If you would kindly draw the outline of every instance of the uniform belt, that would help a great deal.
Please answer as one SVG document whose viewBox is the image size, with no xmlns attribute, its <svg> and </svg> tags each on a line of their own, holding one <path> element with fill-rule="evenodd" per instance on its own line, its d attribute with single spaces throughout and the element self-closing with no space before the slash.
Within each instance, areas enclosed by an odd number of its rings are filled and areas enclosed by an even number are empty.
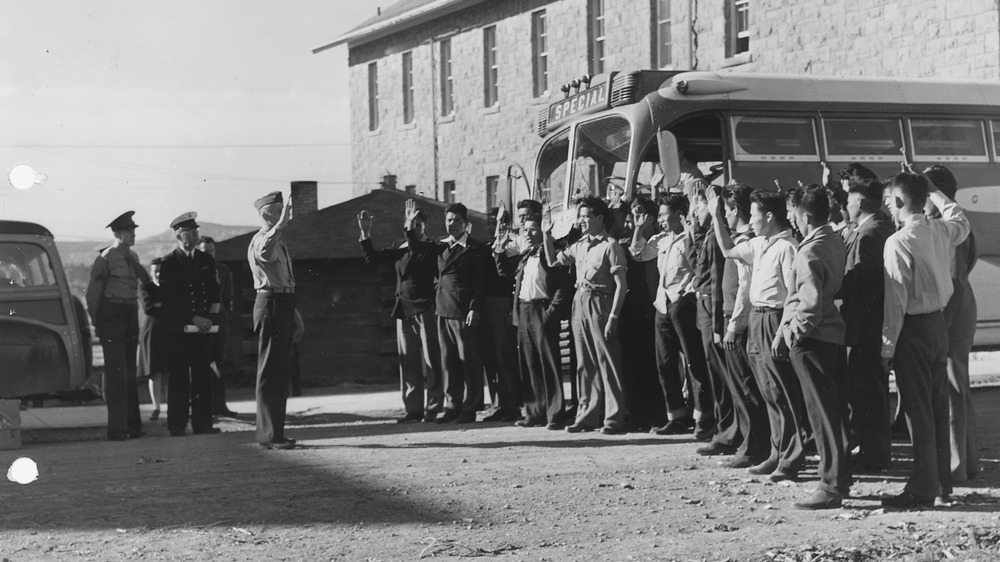
<svg viewBox="0 0 1000 562">
<path fill-rule="evenodd" d="M 133 298 L 128 298 L 106 297 L 102 297 L 103 302 L 118 304 L 137 304 L 137 299 Z"/>
<path fill-rule="evenodd" d="M 695 294 L 696 298 L 700 300 L 703 299 L 708 298 L 712 295 L 698 291 Z"/>
<path fill-rule="evenodd" d="M 598 294 L 598 295 L 609 296 L 611 292 L 608 292 L 594 288 L 581 286 L 577 286 L 576 289 L 578 292 Z"/>
<path fill-rule="evenodd" d="M 752 312 L 762 313 L 773 312 L 781 312 L 783 308 L 774 307 L 758 306 L 754 306 L 751 308 Z"/>
<path fill-rule="evenodd" d="M 257 289 L 257 293 L 268 294 L 294 294 L 294 288 L 271 288 L 267 287 L 263 288 Z"/>
<path fill-rule="evenodd" d="M 528 300 L 522 299 L 518 299 L 518 302 L 522 304 L 534 304 L 547 305 L 551 303 L 551 299 L 545 298 L 543 299 L 532 299 Z"/>
</svg>

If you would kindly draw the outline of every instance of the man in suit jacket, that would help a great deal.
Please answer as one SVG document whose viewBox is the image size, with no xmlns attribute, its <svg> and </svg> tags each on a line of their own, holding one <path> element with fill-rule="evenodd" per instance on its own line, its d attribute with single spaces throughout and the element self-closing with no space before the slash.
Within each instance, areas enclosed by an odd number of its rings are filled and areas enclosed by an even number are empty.
<svg viewBox="0 0 1000 562">
<path fill-rule="evenodd" d="M 436 421 L 440 423 L 470 423 L 476 421 L 476 413 L 483 405 L 483 368 L 479 346 L 479 326 L 489 250 L 484 244 L 471 238 L 467 231 L 467 208 L 461 203 L 450 204 L 445 210 L 445 225 L 449 236 L 440 242 L 421 241 L 413 224 L 417 211 L 415 202 L 409 199 L 406 203 L 405 235 L 411 251 L 437 256 L 439 279 L 435 298 L 438 332 L 444 370 L 445 411 Z"/>
<path fill-rule="evenodd" d="M 219 315 L 221 294 L 213 258 L 196 247 L 200 239 L 196 213 L 190 212 L 177 217 L 170 225 L 178 242 L 178 248 L 162 259 L 160 276 L 161 320 L 170 342 L 168 410 L 167 425 L 172 436 L 185 436 L 189 413 L 194 434 L 218 433 L 219 429 L 213 427 L 212 410 L 212 377 L 209 333 L 215 322 L 211 319 Z"/>
<path fill-rule="evenodd" d="M 842 174 L 848 193 L 847 208 L 852 226 L 846 236 L 847 255 L 844 279 L 839 297 L 842 301 L 841 312 L 846 324 L 846 343 L 850 348 L 848 360 L 848 377 L 845 390 L 850 408 L 850 425 L 859 449 L 859 456 L 853 460 L 854 471 L 879 471 L 885 469 L 890 461 L 891 442 L 888 373 L 881 368 L 881 336 L 884 295 L 883 251 L 886 240 L 895 230 L 890 219 L 880 210 L 883 186 L 875 174 L 858 164 L 852 164 Z"/>
<path fill-rule="evenodd" d="M 371 240 L 371 228 L 375 218 L 363 210 L 358 216 L 362 252 L 367 264 L 393 264 L 397 280 L 394 305 L 390 315 L 396 320 L 397 340 L 402 398 L 406 414 L 397 422 L 406 423 L 423 421 L 432 422 L 442 410 L 443 390 L 441 375 L 441 358 L 434 304 L 436 279 L 438 270 L 435 255 L 411 251 L 411 246 L 404 240 L 395 242 L 391 247 L 376 251 Z M 425 241 L 426 212 L 418 207 L 411 222 L 419 241 Z"/>
<path fill-rule="evenodd" d="M 523 380 L 522 395 L 525 403 L 526 417 L 514 423 L 521 427 L 545 426 L 549 430 L 560 430 L 564 428 L 563 392 L 559 358 L 559 334 L 561 321 L 569 312 L 570 277 L 564 268 L 551 267 L 545 257 L 540 215 L 530 215 L 521 222 L 523 250 L 519 252 L 514 248 L 494 247 L 494 254 L 500 270 L 507 270 L 501 264 L 515 266 L 512 317 L 517 330 L 518 351 L 517 355 Z"/>
</svg>

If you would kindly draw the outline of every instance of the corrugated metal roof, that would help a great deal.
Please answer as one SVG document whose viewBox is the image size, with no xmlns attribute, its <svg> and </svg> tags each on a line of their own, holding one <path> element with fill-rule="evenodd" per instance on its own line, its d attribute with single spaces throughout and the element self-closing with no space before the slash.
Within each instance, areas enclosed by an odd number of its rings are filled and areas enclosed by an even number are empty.
<svg viewBox="0 0 1000 562">
<path fill-rule="evenodd" d="M 376 248 L 386 247 L 396 240 L 403 238 L 402 226 L 404 202 L 411 197 L 428 214 L 427 235 L 435 239 L 444 237 L 444 215 L 445 203 L 395 190 L 377 189 L 365 195 L 292 219 L 283 235 L 293 260 L 361 259 L 357 214 L 366 209 L 374 218 L 372 236 Z M 216 260 L 223 262 L 245 262 L 249 243 L 255 233 L 253 232 L 216 243 Z M 473 237 L 481 241 L 489 239 L 493 235 L 487 232 L 486 214 L 470 210 L 469 219 L 473 226 Z"/>
</svg>

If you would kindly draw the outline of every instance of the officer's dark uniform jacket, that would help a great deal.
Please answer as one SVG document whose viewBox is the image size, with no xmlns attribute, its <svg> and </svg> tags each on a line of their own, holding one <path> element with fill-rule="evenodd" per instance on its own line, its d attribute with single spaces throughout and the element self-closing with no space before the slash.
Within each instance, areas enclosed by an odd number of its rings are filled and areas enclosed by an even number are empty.
<svg viewBox="0 0 1000 562">
<path fill-rule="evenodd" d="M 181 249 L 176 249 L 170 254 L 163 257 L 161 265 L 159 295 L 162 306 L 159 319 L 165 329 L 173 332 L 182 331 L 185 325 L 191 325 L 195 316 L 210 318 L 217 324 L 221 298 L 221 289 L 218 281 L 214 258 L 196 248 L 190 258 Z"/>
</svg>

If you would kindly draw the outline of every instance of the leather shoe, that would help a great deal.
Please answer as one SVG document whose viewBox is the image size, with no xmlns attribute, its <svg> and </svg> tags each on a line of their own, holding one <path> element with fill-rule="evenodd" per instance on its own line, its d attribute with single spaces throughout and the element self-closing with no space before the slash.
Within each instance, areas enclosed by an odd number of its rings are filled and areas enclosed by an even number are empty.
<svg viewBox="0 0 1000 562">
<path fill-rule="evenodd" d="M 463 412 L 458 415 L 454 421 L 454 423 L 459 424 L 464 424 L 473 423 L 477 421 L 475 412 Z"/>
<path fill-rule="evenodd" d="M 487 423 L 504 421 L 503 417 L 504 418 L 506 414 L 503 410 L 498 409 L 491 414 L 486 416 L 482 421 Z"/>
<path fill-rule="evenodd" d="M 607 435 L 623 435 L 627 433 L 625 429 L 615 426 L 605 426 L 600 429 L 600 433 Z"/>
<path fill-rule="evenodd" d="M 424 416 L 421 412 L 415 412 L 413 413 L 408 413 L 404 416 L 396 420 L 396 423 L 400 424 L 420 422 Z"/>
<path fill-rule="evenodd" d="M 431 423 L 435 422 L 438 416 L 438 413 L 433 411 L 427 411 L 423 417 L 423 423 Z"/>
<path fill-rule="evenodd" d="M 220 428 L 211 427 L 206 429 L 198 430 L 194 430 L 191 432 L 195 435 L 218 434 L 222 432 Z"/>
<path fill-rule="evenodd" d="M 885 507 L 905 509 L 914 508 L 929 508 L 933 507 L 935 502 L 934 498 L 922 498 L 915 496 L 909 492 L 904 491 L 898 495 L 884 497 L 881 501 L 881 505 Z"/>
<path fill-rule="evenodd" d="M 545 425 L 545 423 L 541 421 L 529 418 L 525 418 L 514 422 L 515 426 L 528 428 L 533 427 L 537 427 Z"/>
<path fill-rule="evenodd" d="M 698 424 L 695 429 L 693 435 L 696 440 L 704 442 L 709 442 L 716 433 L 714 424 Z"/>
<path fill-rule="evenodd" d="M 159 419 L 160 415 L 161 412 L 159 408 L 153 410 L 150 416 L 149 420 L 151 421 L 155 421 Z"/>
<path fill-rule="evenodd" d="M 737 449 L 737 447 L 730 445 L 726 445 L 716 442 L 712 442 L 708 446 L 702 447 L 696 450 L 697 454 L 704 456 L 731 455 L 734 454 Z"/>
<path fill-rule="evenodd" d="M 295 447 L 295 443 L 292 439 L 279 442 L 270 442 L 260 443 L 261 446 L 267 449 L 280 450 L 290 450 Z"/>
<path fill-rule="evenodd" d="M 836 509 L 842 507 L 843 498 L 840 494 L 833 493 L 822 490 L 817 490 L 814 494 L 808 498 L 794 503 L 793 505 L 796 509 L 809 510 Z"/>
<path fill-rule="evenodd" d="M 797 480 L 798 476 L 798 472 L 796 471 L 781 469 L 779 468 L 769 475 L 768 479 L 772 482 L 776 483 L 784 481 L 793 481 Z"/>
<path fill-rule="evenodd" d="M 556 431 L 563 430 L 565 426 L 561 423 L 557 422 L 551 422 L 544 427 L 548 430 Z"/>
<path fill-rule="evenodd" d="M 513 410 L 512 411 L 506 412 L 501 419 L 501 421 L 509 423 L 511 422 L 515 422 L 522 419 L 521 411 Z"/>
<path fill-rule="evenodd" d="M 594 428 L 581 424 L 575 423 L 565 427 L 565 431 L 569 433 L 579 433 L 593 431 Z"/>
<path fill-rule="evenodd" d="M 777 469 L 777 462 L 775 461 L 766 460 L 759 464 L 748 468 L 747 473 L 754 475 L 769 475 Z"/>
<path fill-rule="evenodd" d="M 657 428 L 653 428 L 650 432 L 657 435 L 682 435 L 691 432 L 695 424 L 692 418 L 686 417 L 671 420 L 664 426 Z"/>
<path fill-rule="evenodd" d="M 748 456 L 738 456 L 726 461 L 721 461 L 722 466 L 725 468 L 736 469 L 749 468 L 755 465 L 753 462 Z"/>
<path fill-rule="evenodd" d="M 435 421 L 438 423 L 449 423 L 455 421 L 460 415 L 458 411 L 453 409 L 446 409 L 442 415 L 438 417 Z"/>
<path fill-rule="evenodd" d="M 127 434 L 128 439 L 137 439 L 145 436 L 147 434 L 143 431 L 141 430 L 137 430 L 135 431 L 128 431 Z"/>
</svg>

